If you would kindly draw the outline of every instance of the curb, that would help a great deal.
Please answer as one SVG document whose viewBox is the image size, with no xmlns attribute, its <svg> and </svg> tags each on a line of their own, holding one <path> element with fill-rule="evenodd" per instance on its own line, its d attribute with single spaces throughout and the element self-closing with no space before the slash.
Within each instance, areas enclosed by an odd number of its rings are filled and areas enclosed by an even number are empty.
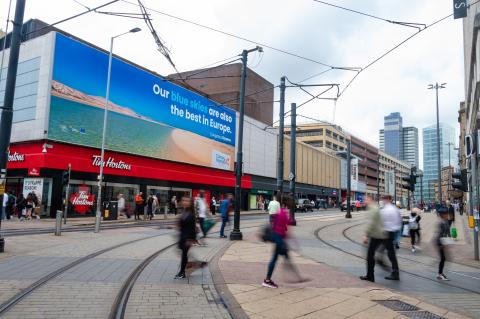
<svg viewBox="0 0 480 319">
<path fill-rule="evenodd" d="M 214 256 L 209 264 L 209 268 L 215 288 L 222 301 L 233 319 L 248 319 L 249 317 L 244 311 L 233 295 L 229 290 L 220 269 L 219 265 L 219 261 L 226 251 L 234 242 L 229 242 L 219 251 Z"/>
</svg>

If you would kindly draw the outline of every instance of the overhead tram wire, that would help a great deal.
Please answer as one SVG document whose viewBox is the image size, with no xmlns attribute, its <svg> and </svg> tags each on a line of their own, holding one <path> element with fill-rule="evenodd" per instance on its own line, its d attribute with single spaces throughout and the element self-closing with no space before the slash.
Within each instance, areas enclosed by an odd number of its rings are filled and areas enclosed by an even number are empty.
<svg viewBox="0 0 480 319">
<path fill-rule="evenodd" d="M 282 49 L 257 41 L 253 40 L 231 33 L 215 28 L 196 22 L 183 18 L 164 12 L 150 8 L 147 8 L 149 11 L 166 16 L 170 18 L 184 22 L 190 24 L 218 33 L 241 40 L 247 42 L 257 45 L 288 55 L 307 61 L 334 69 L 350 71 L 358 71 L 361 67 L 352 67 L 334 66 L 314 59 L 299 55 L 299 54 Z M 127 0 L 120 0 L 123 2 L 131 5 L 138 6 L 138 4 Z"/>
<path fill-rule="evenodd" d="M 333 7 L 350 12 L 368 17 L 378 20 L 393 24 L 399 25 L 412 28 L 415 28 L 419 30 L 426 28 L 426 24 L 421 23 L 417 23 L 405 22 L 393 20 L 388 19 L 377 16 L 363 12 L 348 8 L 333 4 L 329 3 L 325 1 L 317 0 L 312 0 L 315 2 L 329 6 Z"/>
</svg>

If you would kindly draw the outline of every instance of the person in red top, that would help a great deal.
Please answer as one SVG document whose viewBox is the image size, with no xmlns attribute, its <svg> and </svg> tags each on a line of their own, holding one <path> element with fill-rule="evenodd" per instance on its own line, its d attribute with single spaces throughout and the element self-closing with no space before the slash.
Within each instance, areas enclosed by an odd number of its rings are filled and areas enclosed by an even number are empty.
<svg viewBox="0 0 480 319">
<path fill-rule="evenodd" d="M 282 206 L 278 213 L 275 216 L 272 227 L 272 240 L 275 245 L 275 247 L 272 258 L 268 266 L 268 270 L 266 278 L 262 284 L 262 286 L 270 288 L 279 288 L 271 279 L 279 254 L 280 255 L 284 256 L 287 263 L 290 269 L 295 272 L 298 278 L 298 283 L 307 280 L 302 278 L 301 278 L 298 272 L 290 261 L 288 253 L 288 248 L 285 240 L 287 236 L 288 226 L 291 222 L 289 211 L 287 207 L 292 207 L 293 201 L 291 196 L 282 196 L 281 204 Z"/>
</svg>

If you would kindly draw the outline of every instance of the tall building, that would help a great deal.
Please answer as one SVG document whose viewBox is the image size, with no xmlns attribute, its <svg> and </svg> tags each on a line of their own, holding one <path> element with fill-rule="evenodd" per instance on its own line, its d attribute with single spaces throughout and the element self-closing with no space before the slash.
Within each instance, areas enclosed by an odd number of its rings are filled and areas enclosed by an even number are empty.
<svg viewBox="0 0 480 319">
<path fill-rule="evenodd" d="M 398 111 L 384 117 L 384 129 L 379 130 L 379 148 L 386 153 L 410 164 L 418 167 L 419 163 L 418 129 L 415 127 L 403 127 L 403 119 Z"/>
<path fill-rule="evenodd" d="M 435 190 L 435 184 L 438 178 L 438 170 L 437 153 L 438 155 L 436 124 L 423 128 L 423 197 L 425 201 L 436 201 Z M 450 166 L 449 163 L 457 163 L 457 157 L 455 147 L 455 143 L 456 137 L 454 128 L 444 123 L 440 123 L 440 157 L 441 167 Z"/>
</svg>

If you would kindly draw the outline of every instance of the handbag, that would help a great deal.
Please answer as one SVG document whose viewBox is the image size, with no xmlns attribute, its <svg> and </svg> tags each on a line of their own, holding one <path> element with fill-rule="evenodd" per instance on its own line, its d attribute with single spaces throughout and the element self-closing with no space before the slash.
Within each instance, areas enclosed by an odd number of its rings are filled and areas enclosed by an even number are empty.
<svg viewBox="0 0 480 319">
<path fill-rule="evenodd" d="M 453 245 L 454 243 L 453 239 L 450 237 L 440 237 L 440 242 L 442 246 L 446 246 Z"/>
<path fill-rule="evenodd" d="M 212 219 L 205 219 L 203 222 L 203 227 L 205 231 L 205 233 L 208 233 L 211 228 L 216 224 L 216 221 Z"/>
<path fill-rule="evenodd" d="M 263 242 L 273 242 L 272 235 L 272 228 L 270 224 L 266 224 L 261 230 L 260 237 Z"/>
<path fill-rule="evenodd" d="M 456 227 L 452 227 L 451 230 L 451 235 L 453 239 L 456 239 L 458 234 L 457 235 L 457 231 Z"/>
</svg>

